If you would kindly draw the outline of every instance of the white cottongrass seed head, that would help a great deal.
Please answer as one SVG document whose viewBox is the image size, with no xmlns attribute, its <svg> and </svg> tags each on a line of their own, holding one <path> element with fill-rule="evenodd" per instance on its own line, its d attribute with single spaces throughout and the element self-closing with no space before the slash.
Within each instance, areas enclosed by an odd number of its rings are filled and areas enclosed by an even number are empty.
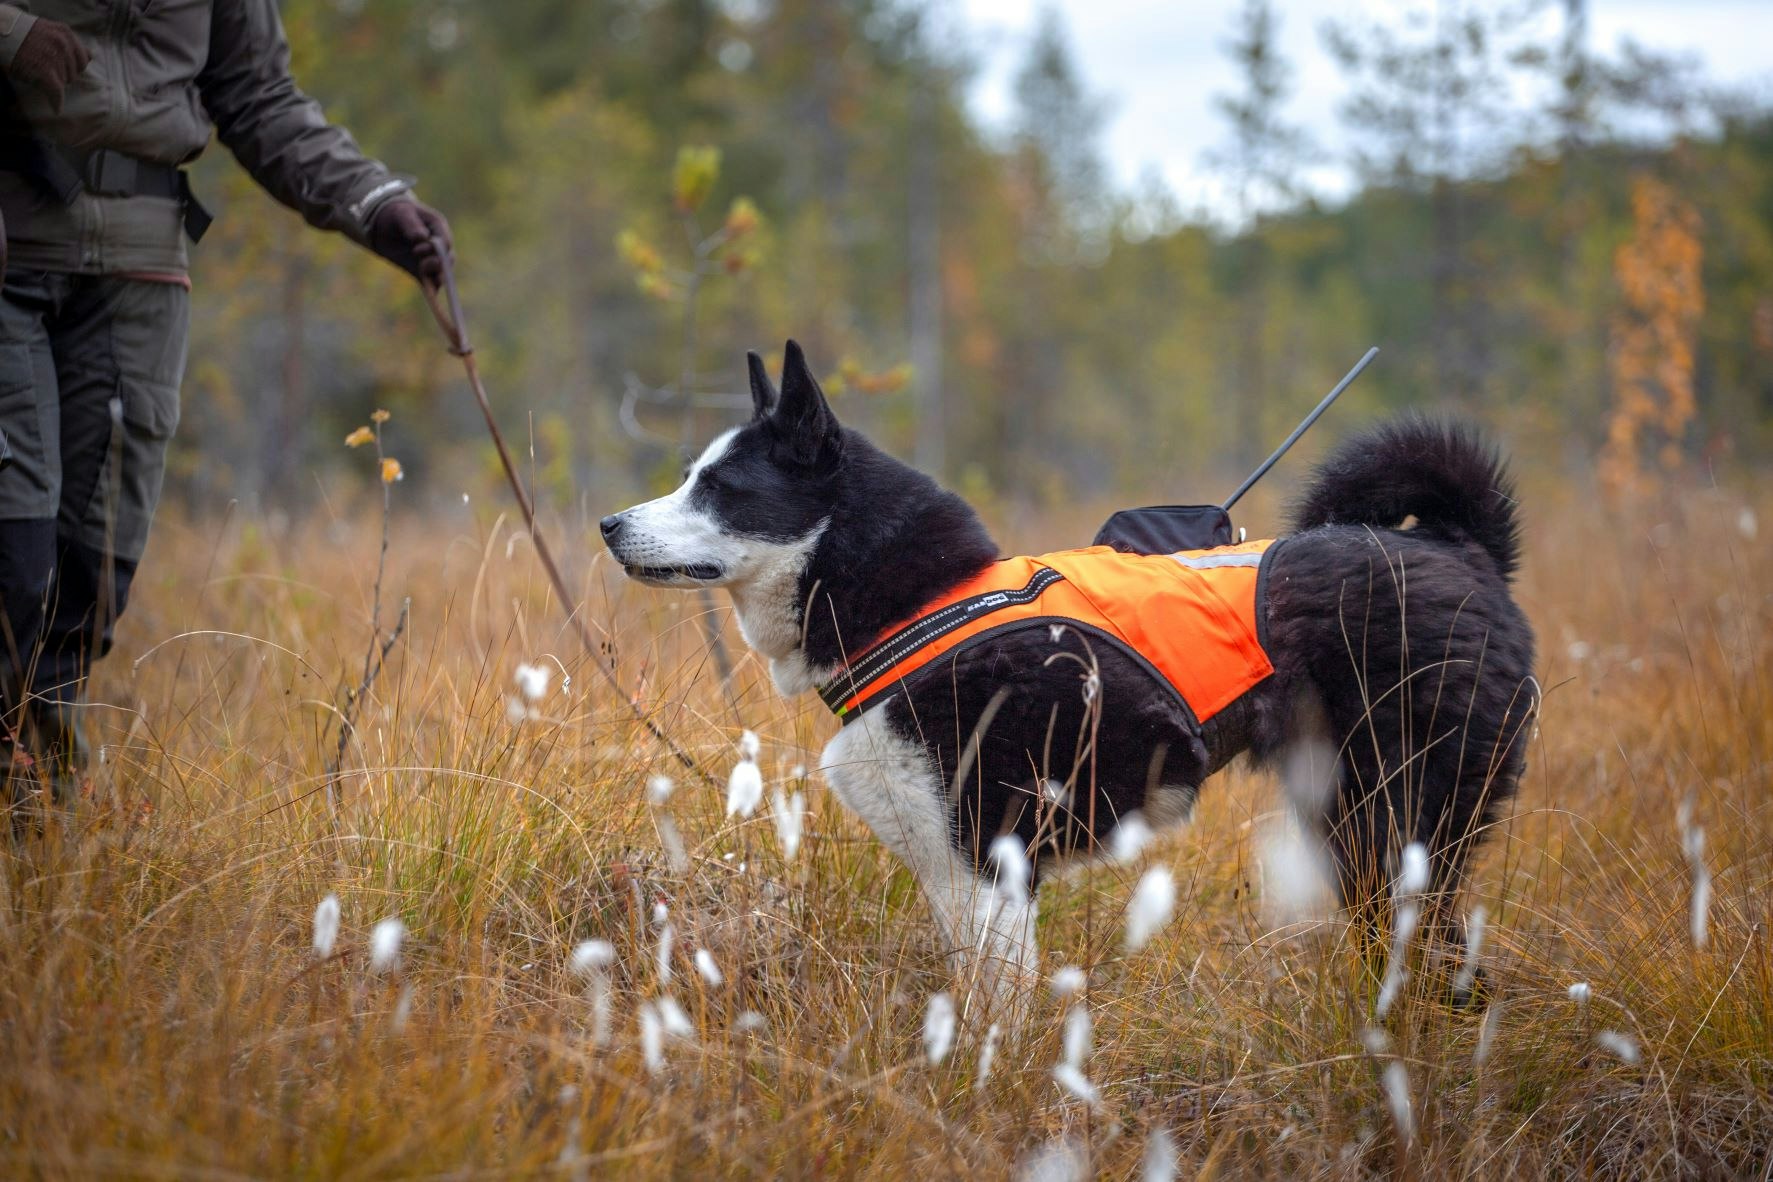
<svg viewBox="0 0 1773 1182">
<path fill-rule="evenodd" d="M 313 920 L 313 948 L 318 958 L 325 959 L 332 955 L 339 932 L 341 919 L 341 906 L 336 894 L 328 893 L 316 907 Z"/>
<path fill-rule="evenodd" d="M 1012 834 L 1004 834 L 994 839 L 988 848 L 988 858 L 996 870 L 995 892 L 1001 897 L 1019 899 L 1027 898 L 1031 873 L 1024 840 Z"/>
<path fill-rule="evenodd" d="M 1170 870 L 1164 867 L 1153 867 L 1142 876 L 1134 892 L 1127 909 L 1125 929 L 1125 948 L 1128 953 L 1136 952 L 1143 948 L 1155 934 L 1170 922 L 1174 914 L 1176 898 L 1176 887 Z"/>
<path fill-rule="evenodd" d="M 1609 1029 L 1598 1032 L 1595 1037 L 1596 1043 L 1604 1050 L 1618 1058 L 1625 1064 L 1635 1066 L 1640 1060 L 1640 1050 L 1637 1041 L 1631 1035 Z"/>
<path fill-rule="evenodd" d="M 1473 1063 L 1475 1067 L 1481 1068 L 1491 1055 L 1503 1012 L 1503 1002 L 1494 1002 L 1487 1009 L 1481 1024 L 1478 1040 L 1473 1053 Z"/>
<path fill-rule="evenodd" d="M 1426 849 L 1419 841 L 1407 844 L 1403 852 L 1396 890 L 1401 894 L 1418 894 L 1426 890 L 1429 884 L 1429 861 Z"/>
<path fill-rule="evenodd" d="M 550 665 L 543 662 L 538 662 L 534 664 L 524 663 L 518 665 L 514 675 L 514 679 L 521 694 L 526 701 L 532 703 L 538 702 L 546 696 L 553 671 Z"/>
<path fill-rule="evenodd" d="M 1401 1059 L 1392 1058 L 1381 1070 L 1381 1086 L 1400 1141 L 1407 1145 L 1414 1140 L 1415 1124 L 1408 1072 Z"/>
<path fill-rule="evenodd" d="M 806 805 L 804 793 L 798 790 L 791 793 L 785 793 L 778 789 L 773 793 L 771 812 L 785 861 L 791 861 L 795 858 L 803 836 Z"/>
<path fill-rule="evenodd" d="M 385 972 L 398 967 L 402 945 L 407 929 L 403 921 L 396 917 L 389 917 L 378 922 L 372 930 L 370 967 L 373 972 Z"/>
<path fill-rule="evenodd" d="M 695 1029 L 687 1014 L 673 996 L 667 993 L 659 996 L 656 1000 L 656 1010 L 665 1033 L 673 1037 L 685 1040 L 694 1040 Z"/>
<path fill-rule="evenodd" d="M 1407 965 L 1409 947 L 1420 918 L 1420 903 L 1413 897 L 1396 908 L 1393 922 L 1394 932 L 1385 975 L 1376 1004 L 1376 1015 L 1381 1018 L 1385 1017 L 1401 993 L 1409 977 Z"/>
<path fill-rule="evenodd" d="M 1063 999 L 1083 992 L 1087 984 L 1087 975 L 1083 969 L 1074 965 L 1061 967 L 1053 973 L 1050 982 L 1050 988 L 1055 997 Z"/>
<path fill-rule="evenodd" d="M 586 977 L 606 972 L 613 966 L 615 959 L 614 946 L 609 941 L 601 939 L 591 939 L 579 943 L 572 949 L 571 964 L 574 972 Z"/>
<path fill-rule="evenodd" d="M 1071 1006 L 1065 1017 L 1062 1035 L 1062 1063 L 1083 1071 L 1091 1052 L 1093 1040 L 1093 1020 L 1087 1007 L 1080 1002 Z"/>
<path fill-rule="evenodd" d="M 1018 1163 L 1014 1177 L 1017 1182 L 1084 1182 L 1089 1176 L 1088 1157 L 1083 1147 L 1071 1140 L 1058 1140 L 1037 1147 Z"/>
<path fill-rule="evenodd" d="M 923 1027 L 923 1039 L 927 1058 L 931 1065 L 938 1065 L 946 1059 L 953 1046 L 956 1029 L 956 1013 L 952 997 L 946 992 L 937 992 L 930 997 L 927 1005 Z"/>
<path fill-rule="evenodd" d="M 655 809 L 653 814 L 655 823 L 666 858 L 667 865 L 672 872 L 680 875 L 688 872 L 690 864 L 689 856 L 680 832 L 673 817 L 667 812 L 661 809 Z"/>
<path fill-rule="evenodd" d="M 742 759 L 754 762 L 758 759 L 761 749 L 760 739 L 756 733 L 748 729 L 743 731 L 737 745 L 740 757 Z"/>
<path fill-rule="evenodd" d="M 1579 981 L 1571 984 L 1567 990 L 1568 997 L 1579 1004 L 1585 1004 L 1592 998 L 1592 988 L 1587 981 Z"/>
<path fill-rule="evenodd" d="M 1116 863 L 1127 864 L 1136 860 L 1156 837 L 1155 832 L 1139 811 L 1134 810 L 1123 816 L 1108 837 L 1109 857 Z"/>
<path fill-rule="evenodd" d="M 671 777 L 663 774 L 656 774 L 648 778 L 646 789 L 646 797 L 649 804 L 654 807 L 664 806 L 675 789 L 675 784 Z"/>
<path fill-rule="evenodd" d="M 725 815 L 729 818 L 735 815 L 748 819 L 754 814 L 762 800 L 764 787 L 761 771 L 754 759 L 742 758 L 734 766 L 729 776 L 725 810 Z"/>
<path fill-rule="evenodd" d="M 1287 818 L 1273 825 L 1261 842 L 1260 853 L 1265 904 L 1277 920 L 1286 923 L 1296 923 L 1329 915 L 1334 907 L 1334 894 L 1322 844 L 1310 838 L 1294 820 Z"/>
<path fill-rule="evenodd" d="M 655 962 L 658 979 L 661 985 L 668 984 L 672 976 L 672 960 L 675 931 L 674 926 L 668 922 L 662 922 L 659 928 Z"/>
<path fill-rule="evenodd" d="M 1141 1165 L 1141 1182 L 1173 1182 L 1178 1173 L 1178 1152 L 1173 1136 L 1167 1128 L 1159 1126 L 1152 1130 L 1148 1137 Z"/>
<path fill-rule="evenodd" d="M 1475 985 L 1477 969 L 1487 920 L 1487 909 L 1479 904 L 1468 914 L 1465 931 L 1466 939 L 1463 959 L 1454 979 L 1454 992 L 1456 996 L 1469 996 Z"/>
<path fill-rule="evenodd" d="M 705 948 L 697 948 L 693 958 L 697 972 L 710 987 L 720 987 L 724 981 L 724 977 L 711 953 Z"/>
<path fill-rule="evenodd" d="M 643 1061 L 648 1072 L 655 1077 L 662 1075 L 666 1069 L 663 1051 L 664 1026 L 657 1009 L 652 1002 L 645 1002 L 638 1009 L 638 1020 Z"/>
<path fill-rule="evenodd" d="M 1052 1077 L 1062 1090 L 1073 1097 L 1091 1106 L 1097 1104 L 1100 1098 L 1099 1091 L 1082 1070 L 1068 1063 L 1061 1062 L 1052 1069 Z"/>
<path fill-rule="evenodd" d="M 992 1023 L 988 1028 L 979 1053 L 975 1078 L 975 1087 L 982 1087 L 991 1077 L 1003 1028 L 997 1023 Z"/>
<path fill-rule="evenodd" d="M 1681 803 L 1677 816 L 1683 850 L 1689 862 L 1692 882 L 1690 912 L 1690 935 L 1695 948 L 1702 949 L 1707 945 L 1709 933 L 1709 916 L 1712 894 L 1712 883 L 1710 869 L 1705 857 L 1705 828 L 1693 824 L 1695 804 L 1691 795 Z"/>
</svg>

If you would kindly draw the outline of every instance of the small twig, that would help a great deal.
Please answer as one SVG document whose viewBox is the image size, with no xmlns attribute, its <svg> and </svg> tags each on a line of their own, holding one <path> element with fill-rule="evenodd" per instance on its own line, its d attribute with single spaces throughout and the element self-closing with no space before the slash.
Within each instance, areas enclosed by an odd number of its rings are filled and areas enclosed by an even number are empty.
<svg viewBox="0 0 1773 1182">
<path fill-rule="evenodd" d="M 372 592 L 371 635 L 365 653 L 363 673 L 357 690 L 349 696 L 339 713 L 340 729 L 336 751 L 326 770 L 324 788 L 329 812 L 336 818 L 338 801 L 336 790 L 349 741 L 355 729 L 353 720 L 358 706 L 372 686 L 393 646 L 404 629 L 410 606 L 410 597 L 404 602 L 396 627 L 384 643 L 380 643 L 380 605 L 389 547 L 391 510 L 391 482 L 382 470 L 386 460 L 382 442 L 382 424 L 388 415 L 378 410 L 371 418 L 377 459 L 377 471 L 383 494 L 380 543 L 377 572 Z"/>
<path fill-rule="evenodd" d="M 341 712 L 339 737 L 333 760 L 327 770 L 325 792 L 329 809 L 336 814 L 337 800 L 335 787 L 340 777 L 349 740 L 355 733 L 354 717 L 357 707 L 367 695 L 385 664 L 386 658 L 403 633 L 409 618 L 410 600 L 410 596 L 404 600 L 395 626 L 378 648 L 374 632 L 366 656 L 365 672 L 361 683 L 347 701 Z"/>
</svg>

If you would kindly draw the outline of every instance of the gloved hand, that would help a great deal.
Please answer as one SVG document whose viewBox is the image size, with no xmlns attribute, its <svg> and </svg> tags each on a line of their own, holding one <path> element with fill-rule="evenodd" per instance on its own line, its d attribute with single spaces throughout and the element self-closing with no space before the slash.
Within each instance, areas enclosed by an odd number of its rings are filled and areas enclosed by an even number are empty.
<svg viewBox="0 0 1773 1182">
<path fill-rule="evenodd" d="M 440 257 L 432 240 L 440 239 L 447 255 L 453 262 L 453 242 L 447 221 L 441 213 L 413 199 L 398 198 L 385 202 L 374 214 L 369 230 L 369 245 L 376 254 L 400 267 L 422 281 L 434 286 L 442 283 L 444 259 Z"/>
<path fill-rule="evenodd" d="M 48 96 L 54 108 L 60 110 L 66 88 L 84 71 L 91 59 L 91 54 L 70 26 L 53 19 L 38 17 L 18 48 L 7 73 L 10 80 L 36 88 Z"/>
</svg>

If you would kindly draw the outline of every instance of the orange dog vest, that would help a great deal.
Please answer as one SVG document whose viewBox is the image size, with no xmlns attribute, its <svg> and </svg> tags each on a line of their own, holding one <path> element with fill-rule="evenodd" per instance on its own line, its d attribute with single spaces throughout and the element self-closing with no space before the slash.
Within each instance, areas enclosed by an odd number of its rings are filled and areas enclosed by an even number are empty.
<svg viewBox="0 0 1773 1182">
<path fill-rule="evenodd" d="M 1002 560 L 923 608 L 915 618 L 870 644 L 819 689 L 822 699 L 846 724 L 945 658 L 1010 629 L 1047 625 L 1072 626 L 1094 639 L 1104 638 L 1134 655 L 1178 694 L 1197 724 L 1207 722 L 1274 671 L 1263 646 L 1265 573 L 1273 542 L 1268 540 L 1160 555 L 1126 554 L 1105 546 Z"/>
</svg>

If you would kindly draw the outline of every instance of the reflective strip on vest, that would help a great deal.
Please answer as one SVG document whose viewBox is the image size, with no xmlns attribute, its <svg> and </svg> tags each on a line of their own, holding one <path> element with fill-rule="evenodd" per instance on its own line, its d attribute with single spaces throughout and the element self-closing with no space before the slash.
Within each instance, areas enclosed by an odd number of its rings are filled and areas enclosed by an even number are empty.
<svg viewBox="0 0 1773 1182">
<path fill-rule="evenodd" d="M 1225 547 L 1160 555 L 1125 554 L 1105 546 L 1002 560 L 929 604 L 911 620 L 870 645 L 819 690 L 827 705 L 847 722 L 952 652 L 985 636 L 1032 623 L 1078 623 L 1135 653 L 1175 690 L 1199 724 L 1208 721 L 1272 673 L 1273 667 L 1261 643 L 1261 573 L 1272 542 L 1264 539 Z"/>
</svg>

